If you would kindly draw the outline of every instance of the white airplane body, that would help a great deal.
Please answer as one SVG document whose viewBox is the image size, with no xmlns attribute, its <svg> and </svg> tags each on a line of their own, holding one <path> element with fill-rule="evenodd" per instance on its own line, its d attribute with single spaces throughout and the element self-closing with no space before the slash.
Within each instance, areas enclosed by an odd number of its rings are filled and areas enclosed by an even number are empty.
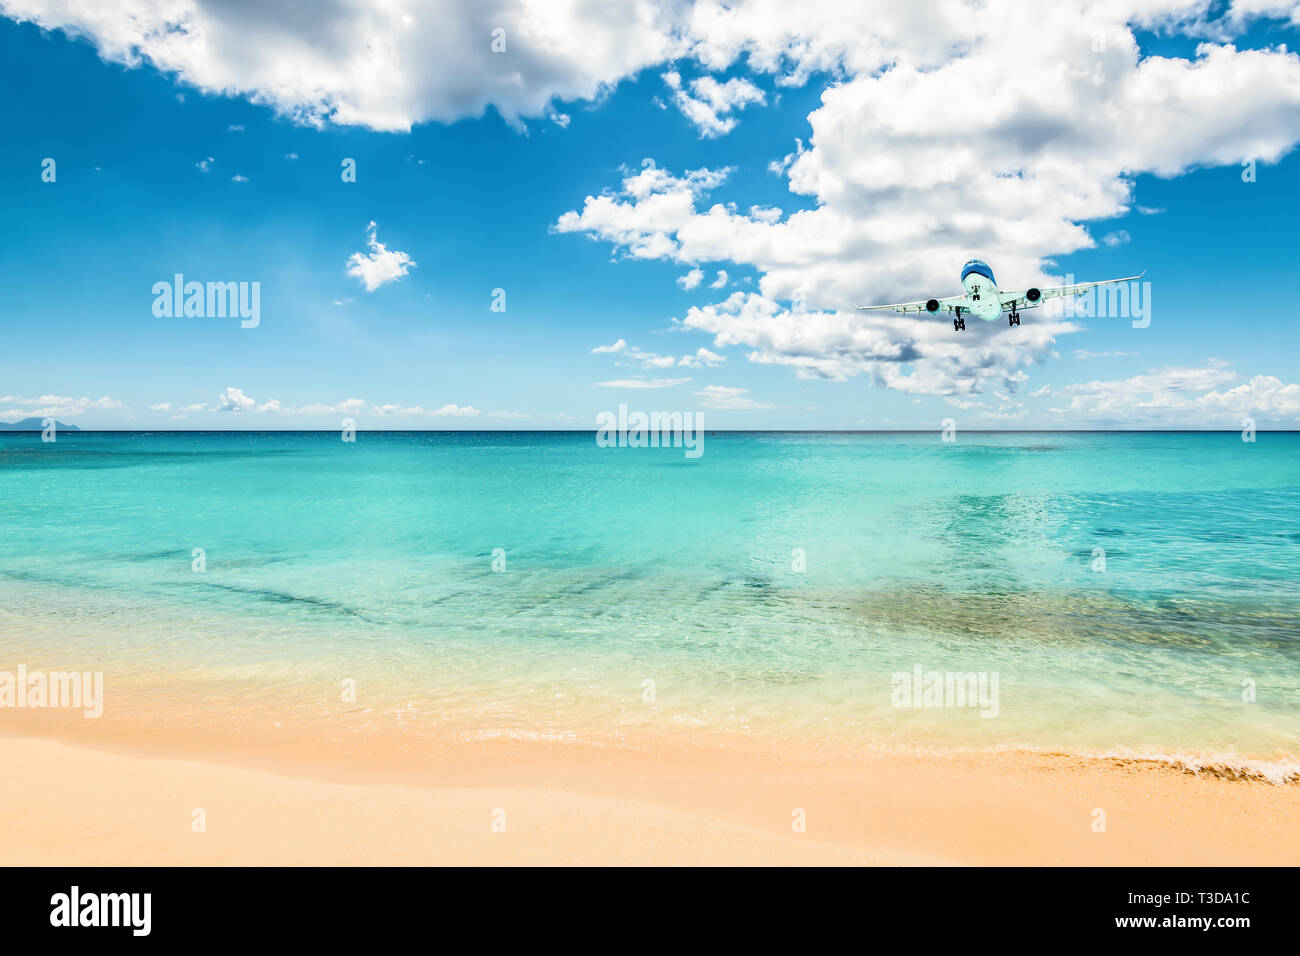
<svg viewBox="0 0 1300 956">
<path fill-rule="evenodd" d="M 1010 326 L 1018 326 L 1020 322 L 1019 309 L 1036 307 L 1047 299 L 1079 294 L 1096 287 L 1139 279 L 1145 274 L 1125 278 L 1047 288 L 1032 287 L 1019 292 L 1002 292 L 998 288 L 991 268 L 981 260 L 973 259 L 965 264 L 961 274 L 962 294 L 944 298 L 877 306 L 856 307 L 862 311 L 926 312 L 930 313 L 947 312 L 953 315 L 954 330 L 960 331 L 965 329 L 964 315 L 972 315 L 986 321 L 994 321 L 1007 311 Z"/>
</svg>

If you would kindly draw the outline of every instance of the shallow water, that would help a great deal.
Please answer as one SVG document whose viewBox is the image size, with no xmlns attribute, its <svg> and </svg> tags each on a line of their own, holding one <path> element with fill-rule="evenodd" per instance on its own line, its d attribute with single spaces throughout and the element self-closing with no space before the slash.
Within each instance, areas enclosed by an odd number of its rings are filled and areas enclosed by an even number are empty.
<svg viewBox="0 0 1300 956">
<path fill-rule="evenodd" d="M 0 665 L 103 670 L 108 685 L 153 686 L 157 711 L 177 722 L 287 694 L 337 716 L 341 680 L 356 680 L 359 701 L 343 715 L 357 726 L 449 727 L 484 735 L 515 733 L 598 740 L 669 730 L 815 741 L 1237 755 L 1287 763 L 1300 754 L 1300 434 L 1261 433 L 1253 445 L 1234 434 L 964 434 L 947 444 L 936 434 L 708 433 L 698 460 L 677 449 L 598 448 L 591 433 L 363 433 L 351 445 L 334 433 L 61 433 L 54 444 L 33 435 L 0 435 Z M 901 707 L 895 684 L 921 671 L 973 673 L 998 682 L 995 706 Z M 205 549 L 206 571 L 192 571 L 193 548 Z M 505 570 L 493 571 L 493 550 L 505 549 Z"/>
</svg>

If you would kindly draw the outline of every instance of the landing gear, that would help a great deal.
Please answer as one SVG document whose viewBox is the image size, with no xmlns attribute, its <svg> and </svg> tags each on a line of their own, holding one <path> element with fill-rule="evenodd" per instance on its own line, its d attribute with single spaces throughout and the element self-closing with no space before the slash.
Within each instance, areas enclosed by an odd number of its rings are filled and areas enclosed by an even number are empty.
<svg viewBox="0 0 1300 956">
<path fill-rule="evenodd" d="M 955 311 L 955 317 L 953 321 L 955 331 L 960 331 L 965 330 L 965 322 L 961 315 L 961 309 L 959 306 Z"/>
<path fill-rule="evenodd" d="M 1009 326 L 1020 326 L 1020 317 L 1017 311 L 1013 310 L 1008 314 Z"/>
</svg>

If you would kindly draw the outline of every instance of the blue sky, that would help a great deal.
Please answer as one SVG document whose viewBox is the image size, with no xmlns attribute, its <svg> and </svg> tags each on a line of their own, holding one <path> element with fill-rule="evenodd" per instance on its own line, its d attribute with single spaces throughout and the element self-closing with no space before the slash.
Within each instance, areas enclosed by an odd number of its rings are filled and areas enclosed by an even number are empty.
<svg viewBox="0 0 1300 956">
<path fill-rule="evenodd" d="M 891 34 L 798 43 L 764 3 L 741 26 L 753 35 L 711 36 L 706 25 L 664 19 L 665 48 L 630 49 L 606 19 L 569 25 L 575 50 L 524 55 L 528 43 L 542 47 L 507 4 L 495 12 L 518 52 L 490 53 L 486 24 L 448 31 L 483 37 L 484 53 L 448 75 L 423 75 L 409 88 L 382 76 L 368 86 L 338 77 L 355 69 L 345 40 L 297 69 L 307 93 L 261 72 L 150 46 L 146 35 L 132 54 L 111 14 L 41 10 L 41 3 L 0 3 L 6 146 L 0 153 L 5 229 L 0 253 L 0 420 L 51 414 L 86 428 L 336 428 L 345 415 L 364 428 L 593 428 L 597 413 L 623 402 L 636 409 L 702 411 L 710 428 L 933 427 L 948 416 L 966 427 L 1238 427 L 1245 415 L 1266 428 L 1300 425 L 1300 337 L 1290 311 L 1300 160 L 1300 59 L 1289 52 L 1299 33 L 1282 4 L 1259 17 L 1171 2 L 1163 20 L 1090 13 L 1083 6 L 1041 26 L 1043 53 L 1009 62 L 997 37 L 891 46 Z M 1139 329 L 1127 318 L 1068 318 L 1025 311 L 1022 327 L 1001 323 L 957 335 L 947 321 L 888 315 L 866 318 L 851 306 L 957 293 L 960 265 L 972 255 L 987 259 L 1004 288 L 1148 273 L 1151 323 Z M 237 318 L 155 317 L 152 286 L 182 272 L 187 280 L 260 282 L 260 324 L 242 329 Z M 217 21 L 226 13 L 196 3 L 188 29 L 207 23 L 210 46 L 227 33 L 270 55 L 301 24 Z M 415 263 L 405 273 L 371 287 L 348 272 L 352 256 L 373 256 L 376 278 L 397 253 Z M 475 15 L 455 7 L 431 6 L 422 22 L 437 32 L 446 22 Z M 515 86 L 486 71 L 519 57 Z M 991 19 L 1015 21 L 1014 4 L 997 4 Z M 340 162 L 357 162 L 355 184 L 340 181 Z M 491 311 L 494 289 L 505 290 L 505 312 Z M 402 72 L 400 48 L 379 68 Z M 791 307 L 796 285 L 805 292 L 806 312 Z M 42 181 L 42 160 L 52 158 L 55 182 Z M 1243 162 L 1254 159 L 1254 182 L 1243 182 Z"/>
</svg>

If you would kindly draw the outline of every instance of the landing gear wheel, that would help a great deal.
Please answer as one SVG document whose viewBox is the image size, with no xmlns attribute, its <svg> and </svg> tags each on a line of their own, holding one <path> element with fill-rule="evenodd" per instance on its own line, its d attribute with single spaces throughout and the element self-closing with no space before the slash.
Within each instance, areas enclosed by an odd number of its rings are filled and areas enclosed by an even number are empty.
<svg viewBox="0 0 1300 956">
<path fill-rule="evenodd" d="M 1008 315 L 1009 322 L 1009 326 L 1020 326 L 1020 317 L 1018 313 L 1013 311 Z"/>
<path fill-rule="evenodd" d="M 958 314 L 953 321 L 955 331 L 960 331 L 965 330 L 965 320 Z"/>
</svg>

